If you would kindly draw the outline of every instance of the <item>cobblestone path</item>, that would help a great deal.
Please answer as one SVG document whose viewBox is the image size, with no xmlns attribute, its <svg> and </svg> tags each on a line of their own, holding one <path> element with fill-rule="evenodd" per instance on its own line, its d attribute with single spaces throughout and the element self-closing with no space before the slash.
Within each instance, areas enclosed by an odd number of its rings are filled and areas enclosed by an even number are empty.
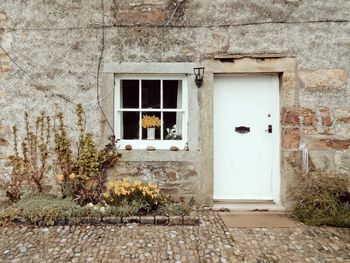
<svg viewBox="0 0 350 263">
<path fill-rule="evenodd" d="M 256 263 L 269 262 L 281 262 L 285 263 L 292 262 L 298 262 L 302 263 L 307 262 L 350 262 L 350 228 L 315 227 L 307 226 L 297 222 L 298 227 L 294 228 L 229 228 L 234 241 L 233 245 L 235 254 L 242 256 L 244 262 L 252 262 Z"/>
<path fill-rule="evenodd" d="M 237 257 L 233 255 L 230 236 L 218 215 L 212 212 L 201 213 L 201 226 L 152 226 L 131 224 L 122 226 L 107 225 L 103 226 L 75 226 L 40 228 L 24 227 L 0 228 L 0 262 L 143 262 L 237 262 Z"/>
<path fill-rule="evenodd" d="M 342 228 L 318 227 L 311 227 L 298 223 L 298 227 L 294 228 L 231 228 L 228 232 L 221 219 L 214 211 L 200 213 L 201 222 L 200 226 L 169 226 L 139 225 L 133 224 L 121 226 L 106 225 L 94 226 L 73 226 L 42 228 L 30 227 L 0 227 L 0 262 L 157 262 L 250 262 L 254 263 L 277 262 L 350 262 L 350 229 Z"/>
</svg>

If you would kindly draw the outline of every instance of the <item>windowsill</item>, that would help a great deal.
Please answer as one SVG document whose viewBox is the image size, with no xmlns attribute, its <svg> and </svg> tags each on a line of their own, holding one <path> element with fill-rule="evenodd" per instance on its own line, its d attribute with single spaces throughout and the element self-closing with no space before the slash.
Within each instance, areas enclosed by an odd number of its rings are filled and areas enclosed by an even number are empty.
<svg viewBox="0 0 350 263">
<path fill-rule="evenodd" d="M 118 145 L 119 149 L 125 149 L 126 145 L 131 145 L 133 149 L 142 150 L 146 150 L 148 146 L 152 146 L 160 150 L 169 150 L 170 152 L 170 147 L 175 146 L 179 148 L 180 149 L 184 149 L 185 145 L 186 147 L 187 140 L 119 140 Z"/>
<path fill-rule="evenodd" d="M 122 155 L 118 161 L 144 161 L 148 162 L 153 161 L 163 161 L 184 162 L 197 162 L 197 151 L 183 151 L 185 150 L 174 151 L 161 149 L 152 151 L 141 149 L 134 149 L 130 150 L 117 150 Z"/>
</svg>

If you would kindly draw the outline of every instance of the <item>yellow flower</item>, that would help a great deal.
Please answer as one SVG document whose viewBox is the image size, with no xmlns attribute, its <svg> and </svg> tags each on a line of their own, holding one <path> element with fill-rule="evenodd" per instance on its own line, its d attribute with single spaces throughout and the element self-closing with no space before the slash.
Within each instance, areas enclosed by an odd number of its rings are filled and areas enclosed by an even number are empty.
<svg viewBox="0 0 350 263">
<path fill-rule="evenodd" d="M 76 176 L 75 173 L 71 173 L 69 176 L 69 180 L 70 178 L 71 180 L 75 179 Z"/>
<path fill-rule="evenodd" d="M 142 127 L 145 128 L 156 127 L 160 127 L 161 123 L 160 119 L 158 118 L 160 117 L 157 117 L 153 115 L 154 116 L 143 115 L 142 120 Z"/>
<path fill-rule="evenodd" d="M 157 189 L 157 185 L 155 184 L 153 184 L 149 183 L 148 185 L 149 189 L 150 189 L 154 190 Z"/>
<path fill-rule="evenodd" d="M 127 179 L 123 179 L 122 183 L 122 187 L 127 188 L 128 188 L 132 185 L 130 183 Z"/>
<path fill-rule="evenodd" d="M 142 182 L 140 181 L 134 181 L 134 186 L 135 188 L 139 188 L 142 184 Z"/>
<path fill-rule="evenodd" d="M 56 179 L 60 182 L 64 180 L 64 175 L 62 174 L 60 174 L 56 176 Z"/>
<path fill-rule="evenodd" d="M 110 195 L 109 192 L 105 192 L 104 194 L 103 192 L 103 197 L 107 199 L 111 196 Z"/>
</svg>

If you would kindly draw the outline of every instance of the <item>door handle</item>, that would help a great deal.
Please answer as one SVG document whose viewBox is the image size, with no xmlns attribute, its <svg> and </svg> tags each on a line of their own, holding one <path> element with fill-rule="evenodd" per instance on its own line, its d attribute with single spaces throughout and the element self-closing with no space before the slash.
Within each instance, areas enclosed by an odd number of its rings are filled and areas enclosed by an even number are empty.
<svg viewBox="0 0 350 263">
<path fill-rule="evenodd" d="M 265 132 L 272 133 L 272 125 L 268 125 L 268 129 L 266 130 L 265 131 Z"/>
</svg>

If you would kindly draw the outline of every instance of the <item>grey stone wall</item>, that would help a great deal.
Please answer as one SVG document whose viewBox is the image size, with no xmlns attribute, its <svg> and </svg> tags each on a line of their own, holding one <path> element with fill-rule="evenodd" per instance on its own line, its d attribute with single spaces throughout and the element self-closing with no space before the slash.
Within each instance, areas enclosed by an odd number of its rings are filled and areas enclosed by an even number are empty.
<svg viewBox="0 0 350 263">
<path fill-rule="evenodd" d="M 68 128 L 73 131 L 75 121 L 74 106 L 61 98 L 57 93 L 85 106 L 87 114 L 87 128 L 95 133 L 97 140 L 101 137 L 100 131 L 101 121 L 96 98 L 96 71 L 101 50 L 102 12 L 105 19 L 105 39 L 102 63 L 115 62 L 201 62 L 219 54 L 244 53 L 277 53 L 287 56 L 296 56 L 298 63 L 298 71 L 283 75 L 282 82 L 289 89 L 285 94 L 285 107 L 282 111 L 283 156 L 292 157 L 296 160 L 300 159 L 299 146 L 301 142 L 309 146 L 311 159 L 318 168 L 336 170 L 343 173 L 349 173 L 350 153 L 349 147 L 350 133 L 350 83 L 348 79 L 350 68 L 350 1 L 344 0 L 325 1 L 321 0 L 269 0 L 263 1 L 213 0 L 105 0 L 103 12 L 101 8 L 101 1 L 65 0 L 34 0 L 22 1 L 2 0 L 0 4 L 0 43 L 10 57 L 31 75 L 30 77 L 11 62 L 4 50 L 0 50 L 0 174 L 8 173 L 6 156 L 11 153 L 11 140 L 10 127 L 16 123 L 23 126 L 23 111 L 27 110 L 34 115 L 42 110 L 52 114 L 63 110 Z M 182 178 L 186 172 L 179 172 L 168 163 L 135 163 L 125 162 L 124 166 L 130 167 L 131 174 L 138 166 L 150 171 L 152 167 L 163 167 L 164 175 L 167 171 L 176 173 L 177 178 Z M 198 137 L 208 136 L 202 127 L 209 127 L 206 109 L 210 94 L 198 94 L 201 123 Z M 186 168 L 196 174 L 197 186 L 205 195 L 209 186 L 201 178 L 202 167 Z M 211 145 L 203 144 L 209 140 L 200 139 L 200 160 L 208 160 L 206 149 Z M 175 167 L 181 167 L 180 163 L 172 162 Z M 189 190 L 184 190 L 184 194 L 189 194 Z M 293 101 L 287 101 L 292 95 Z"/>
</svg>

